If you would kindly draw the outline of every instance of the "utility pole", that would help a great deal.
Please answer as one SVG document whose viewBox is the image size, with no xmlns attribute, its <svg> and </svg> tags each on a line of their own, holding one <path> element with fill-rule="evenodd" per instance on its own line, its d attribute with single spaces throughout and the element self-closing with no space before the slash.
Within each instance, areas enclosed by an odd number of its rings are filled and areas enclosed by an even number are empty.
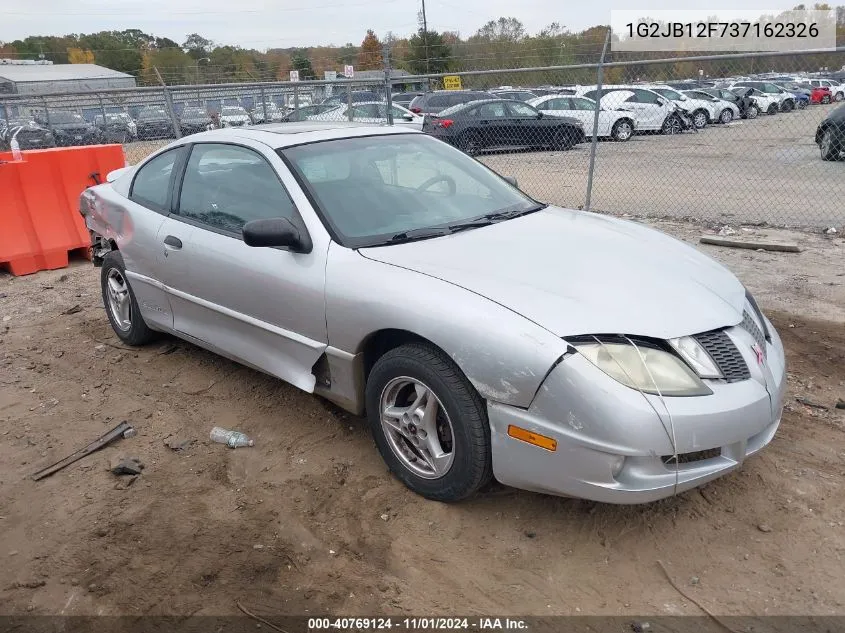
<svg viewBox="0 0 845 633">
<path fill-rule="evenodd" d="M 427 22 L 425 4 L 425 0 L 421 0 L 422 4 L 423 35 L 423 40 L 425 57 L 426 69 L 426 73 L 430 72 L 429 52 L 428 47 Z"/>
</svg>

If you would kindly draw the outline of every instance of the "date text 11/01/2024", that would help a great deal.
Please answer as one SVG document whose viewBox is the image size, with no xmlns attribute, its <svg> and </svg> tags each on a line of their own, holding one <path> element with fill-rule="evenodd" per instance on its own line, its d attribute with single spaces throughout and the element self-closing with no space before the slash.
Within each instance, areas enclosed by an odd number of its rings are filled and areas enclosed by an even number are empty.
<svg viewBox="0 0 845 633">
<path fill-rule="evenodd" d="M 405 617 L 401 618 L 383 617 L 360 617 L 344 618 L 308 618 L 308 631 L 329 630 L 327 631 L 361 632 L 375 630 L 387 630 L 391 629 L 428 631 L 439 630 L 525 630 L 529 629 L 527 621 L 517 618 L 501 617 L 478 617 L 474 618 L 452 617 Z"/>
<path fill-rule="evenodd" d="M 625 24 L 629 37 L 648 38 L 781 38 L 789 39 L 798 38 L 815 38 L 819 36 L 819 26 L 815 23 L 793 22 L 770 22 L 766 23 L 750 22 L 647 22 L 632 23 Z"/>
</svg>

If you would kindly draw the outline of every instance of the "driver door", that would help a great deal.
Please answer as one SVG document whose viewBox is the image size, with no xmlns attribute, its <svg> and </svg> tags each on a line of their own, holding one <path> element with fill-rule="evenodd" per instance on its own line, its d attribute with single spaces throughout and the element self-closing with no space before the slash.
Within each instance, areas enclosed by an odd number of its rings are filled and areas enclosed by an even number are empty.
<svg viewBox="0 0 845 633">
<path fill-rule="evenodd" d="M 304 198 L 284 163 L 275 154 L 263 152 L 260 144 L 197 143 L 192 146 L 178 192 L 178 202 L 159 234 L 165 258 L 163 281 L 170 295 L 175 331 L 237 361 L 279 377 L 306 391 L 313 391 L 315 380 L 310 370 L 327 346 L 324 289 L 328 239 L 315 234 L 311 253 L 294 253 L 282 248 L 249 248 L 242 240 L 242 226 L 251 220 L 287 217 L 303 232 L 307 230 L 288 190 Z"/>
</svg>

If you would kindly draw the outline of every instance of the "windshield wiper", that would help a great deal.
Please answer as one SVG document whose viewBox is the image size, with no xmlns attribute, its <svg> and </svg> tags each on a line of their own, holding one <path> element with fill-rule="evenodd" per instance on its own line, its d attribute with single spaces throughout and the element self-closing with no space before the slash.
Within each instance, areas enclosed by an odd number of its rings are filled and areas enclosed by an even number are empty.
<svg viewBox="0 0 845 633">
<path fill-rule="evenodd" d="M 383 242 L 379 244 L 381 245 L 403 243 L 421 240 L 448 235 L 452 232 L 448 228 L 432 229 L 422 228 L 424 229 L 415 229 L 398 233 Z"/>
<path fill-rule="evenodd" d="M 526 215 L 544 209 L 549 205 L 543 204 L 538 204 L 526 209 L 521 209 L 506 211 L 502 211 L 488 214 L 482 217 L 491 221 L 499 221 L 506 220 Z"/>
</svg>

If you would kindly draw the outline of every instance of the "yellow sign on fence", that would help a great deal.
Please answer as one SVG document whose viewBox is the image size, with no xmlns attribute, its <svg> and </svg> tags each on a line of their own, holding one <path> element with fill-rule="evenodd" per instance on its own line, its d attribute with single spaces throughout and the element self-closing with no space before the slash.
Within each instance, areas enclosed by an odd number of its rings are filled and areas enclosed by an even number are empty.
<svg viewBox="0 0 845 633">
<path fill-rule="evenodd" d="M 462 88 L 461 76 L 445 76 L 443 78 L 444 88 L 447 90 L 461 90 Z"/>
</svg>

